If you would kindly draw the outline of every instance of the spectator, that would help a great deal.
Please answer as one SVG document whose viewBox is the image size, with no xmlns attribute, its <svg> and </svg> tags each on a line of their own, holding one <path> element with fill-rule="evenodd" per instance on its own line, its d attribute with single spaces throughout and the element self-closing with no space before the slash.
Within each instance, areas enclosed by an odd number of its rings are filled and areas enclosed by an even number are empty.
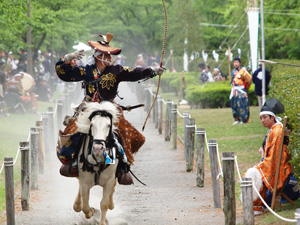
<svg viewBox="0 0 300 225">
<path fill-rule="evenodd" d="M 4 71 L 5 63 L 3 60 L 0 60 L 0 100 L 1 102 L 4 96 L 4 94 L 6 87 L 6 75 Z"/>
<path fill-rule="evenodd" d="M 154 55 L 152 58 L 152 66 L 156 66 L 160 64 L 160 57 L 157 51 L 156 52 L 155 50 Z"/>
<path fill-rule="evenodd" d="M 135 67 L 145 67 L 145 61 L 142 54 L 138 54 L 137 57 L 137 59 L 135 63 Z"/>
<path fill-rule="evenodd" d="M 232 80 L 232 88 L 230 96 L 231 104 L 232 111 L 234 120 L 233 124 L 246 123 L 248 122 L 250 115 L 249 107 L 248 94 L 249 89 L 252 82 L 251 75 L 247 72 L 246 68 L 241 68 L 240 70 L 240 60 L 239 58 L 235 58 L 234 63 L 235 69 L 233 70 L 234 74 L 234 76 Z M 239 70 L 240 71 L 236 72 L 238 68 Z"/>
<path fill-rule="evenodd" d="M 221 75 L 219 68 L 214 68 L 214 72 L 213 70 L 214 74 L 214 78 L 213 76 L 214 81 L 220 81 L 225 80 Z"/>
<path fill-rule="evenodd" d="M 198 66 L 198 71 L 201 72 L 200 77 L 200 83 L 204 83 L 208 82 L 209 77 L 208 76 L 205 69 L 203 68 L 205 68 L 205 64 L 203 63 L 199 63 Z"/>
<path fill-rule="evenodd" d="M 241 61 L 239 57 L 235 57 L 233 63 L 234 68 L 231 72 L 231 84 L 232 84 L 234 77 L 239 71 L 241 68 Z"/>
<path fill-rule="evenodd" d="M 208 78 L 208 82 L 214 82 L 214 80 L 210 71 L 210 66 L 208 65 L 206 65 L 205 71 L 206 71 Z"/>
<path fill-rule="evenodd" d="M 262 65 L 263 64 L 259 63 L 259 67 L 253 74 L 252 78 L 253 82 L 255 85 L 255 93 L 257 96 L 259 108 L 263 107 L 262 106 L 262 76 L 263 78 L 262 69 Z M 271 79 L 271 75 L 269 71 L 267 70 L 265 70 L 265 87 L 266 95 L 267 97 L 269 90 L 269 86 L 268 88 Z"/>
<path fill-rule="evenodd" d="M 8 58 L 6 64 L 5 70 L 8 74 L 8 75 L 12 76 L 16 74 L 17 72 L 18 74 L 17 65 L 18 63 L 17 59 L 16 61 L 12 52 L 9 52 L 8 54 Z"/>
</svg>

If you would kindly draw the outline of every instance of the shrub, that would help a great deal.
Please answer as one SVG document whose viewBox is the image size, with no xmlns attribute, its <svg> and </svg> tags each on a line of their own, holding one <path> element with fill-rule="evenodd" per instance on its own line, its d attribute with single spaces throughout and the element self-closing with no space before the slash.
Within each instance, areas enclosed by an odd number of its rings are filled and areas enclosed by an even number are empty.
<svg viewBox="0 0 300 225">
<path fill-rule="evenodd" d="M 290 137 L 289 149 L 291 153 L 292 157 L 292 163 L 294 167 L 294 172 L 299 181 L 300 175 L 300 153 L 299 155 L 300 147 L 300 128 L 299 124 L 300 118 L 300 76 L 298 67 L 291 67 L 280 65 L 275 65 L 269 66 L 268 64 L 268 69 L 272 72 L 272 76 L 271 81 L 272 85 L 270 88 L 269 97 L 273 97 L 279 99 L 283 104 L 285 108 L 284 116 L 285 114 L 288 118 L 288 128 L 292 130 Z M 294 64 L 300 65 L 300 61 L 274 60 L 285 63 Z"/>
<path fill-rule="evenodd" d="M 231 90 L 231 87 L 228 81 L 220 81 L 216 82 L 208 83 L 188 88 L 186 92 L 189 103 L 193 105 L 199 106 L 202 108 L 213 108 L 226 107 L 230 107 L 230 100 L 229 98 Z M 254 92 L 254 85 L 251 85 L 251 87 L 248 94 L 249 100 L 250 105 L 256 105 L 257 103 L 257 98 Z"/>
</svg>

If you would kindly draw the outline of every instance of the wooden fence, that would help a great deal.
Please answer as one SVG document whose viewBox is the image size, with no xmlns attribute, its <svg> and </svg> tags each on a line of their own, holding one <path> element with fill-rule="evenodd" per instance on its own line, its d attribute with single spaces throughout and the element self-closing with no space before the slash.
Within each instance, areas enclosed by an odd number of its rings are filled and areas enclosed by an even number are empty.
<svg viewBox="0 0 300 225">
<path fill-rule="evenodd" d="M 19 143 L 19 147 L 15 159 L 12 157 L 5 157 L 0 170 L 0 176 L 4 168 L 5 174 L 5 180 L 6 210 L 2 216 L 3 218 L 6 214 L 7 224 L 10 225 L 15 225 L 15 208 L 14 204 L 16 197 L 14 193 L 14 178 L 13 173 L 15 164 L 18 159 L 19 152 L 21 152 L 21 205 L 23 211 L 29 210 L 30 200 L 30 190 L 38 189 L 39 181 L 39 176 L 43 174 L 45 161 L 51 161 L 52 157 L 56 155 L 57 131 L 62 126 L 63 116 L 72 112 L 71 107 L 71 103 L 75 103 L 83 99 L 74 93 L 81 93 L 80 86 L 81 85 L 73 84 L 65 87 L 65 90 L 63 94 L 56 102 L 55 110 L 50 106 L 47 111 L 41 115 L 41 120 L 36 121 L 36 126 L 31 128 L 28 137 L 27 141 Z"/>
<path fill-rule="evenodd" d="M 205 175 L 204 162 L 204 154 L 205 144 L 209 153 L 212 185 L 213 186 L 212 191 L 214 206 L 216 208 L 221 208 L 220 179 L 219 181 L 220 176 L 223 176 L 223 188 L 224 194 L 223 205 L 223 209 L 225 217 L 225 224 L 236 224 L 236 211 L 235 188 L 234 165 L 236 161 L 237 171 L 241 182 L 242 194 L 243 198 L 244 224 L 250 225 L 254 224 L 253 204 L 252 195 L 252 183 L 251 179 L 241 178 L 238 168 L 237 159 L 233 152 L 223 152 L 222 158 L 223 164 L 223 170 L 222 168 L 220 156 L 218 150 L 218 145 L 215 139 L 211 139 L 207 141 L 205 130 L 204 128 L 197 128 L 195 120 L 191 117 L 189 112 L 184 112 L 182 116 L 177 108 L 177 104 L 175 104 L 171 101 L 166 101 L 159 95 L 154 105 L 152 115 L 154 118 L 155 128 L 158 129 L 158 134 L 162 134 L 163 128 L 164 126 L 164 133 L 165 141 L 169 141 L 172 140 L 172 149 L 177 149 L 177 140 L 183 144 L 184 148 L 184 155 L 186 163 L 186 171 L 189 172 L 193 171 L 194 162 L 196 162 L 196 183 L 198 187 L 204 187 L 204 179 Z M 152 102 L 154 94 L 152 92 L 151 85 L 144 84 L 130 84 L 132 91 L 136 93 L 139 101 L 146 103 L 145 111 L 148 111 Z M 184 119 L 184 141 L 177 134 L 177 119 Z M 300 210 L 299 208 L 295 214 L 295 219 L 286 219 L 271 211 L 274 215 L 283 220 L 290 222 L 296 222 L 300 225 Z M 165 106 L 165 116 L 163 119 L 163 103 Z"/>
</svg>

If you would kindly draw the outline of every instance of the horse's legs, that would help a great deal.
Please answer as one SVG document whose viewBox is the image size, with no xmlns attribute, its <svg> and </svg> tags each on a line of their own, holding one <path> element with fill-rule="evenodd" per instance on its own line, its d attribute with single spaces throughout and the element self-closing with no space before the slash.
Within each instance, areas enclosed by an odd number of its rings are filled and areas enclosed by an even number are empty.
<svg viewBox="0 0 300 225">
<path fill-rule="evenodd" d="M 80 189 L 79 187 L 78 193 L 77 195 L 74 203 L 73 206 L 74 211 L 79 212 L 82 210 L 82 201 L 80 193 Z"/>
<path fill-rule="evenodd" d="M 109 195 L 109 203 L 108 208 L 109 210 L 113 210 L 114 208 L 114 206 L 113 195 L 115 191 L 115 187 L 116 185 L 117 179 L 115 179 L 113 187 L 111 193 Z"/>
<path fill-rule="evenodd" d="M 113 178 L 113 181 L 111 178 L 103 187 L 103 194 L 102 199 L 100 203 L 101 213 L 101 221 L 100 225 L 105 225 L 106 223 L 106 215 L 108 208 L 111 209 L 113 209 L 114 205 L 112 199 L 116 183 L 116 179 Z"/>
<path fill-rule="evenodd" d="M 91 218 L 94 214 L 95 210 L 89 206 L 89 202 L 90 186 L 86 184 L 80 184 L 80 194 L 82 198 L 82 210 L 85 214 L 85 216 L 87 219 Z"/>
</svg>

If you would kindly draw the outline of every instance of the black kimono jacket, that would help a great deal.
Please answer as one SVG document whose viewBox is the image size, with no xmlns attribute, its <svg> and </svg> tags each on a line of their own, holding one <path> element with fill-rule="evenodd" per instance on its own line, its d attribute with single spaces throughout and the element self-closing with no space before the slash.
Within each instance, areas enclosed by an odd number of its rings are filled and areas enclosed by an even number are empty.
<svg viewBox="0 0 300 225">
<path fill-rule="evenodd" d="M 92 65 L 78 66 L 73 63 L 65 63 L 62 57 L 56 64 L 56 72 L 59 78 L 64 81 L 70 82 L 81 81 L 85 81 L 85 95 L 92 98 L 97 90 L 100 96 L 100 100 L 109 101 L 113 100 L 116 96 L 118 92 L 118 86 L 120 82 L 126 81 L 130 81 L 132 82 L 141 80 L 145 80 L 151 78 L 155 76 L 155 72 L 150 68 L 134 68 L 122 67 L 121 65 L 117 65 L 107 66 L 104 70 L 100 72 L 97 68 L 96 64 Z"/>
</svg>

